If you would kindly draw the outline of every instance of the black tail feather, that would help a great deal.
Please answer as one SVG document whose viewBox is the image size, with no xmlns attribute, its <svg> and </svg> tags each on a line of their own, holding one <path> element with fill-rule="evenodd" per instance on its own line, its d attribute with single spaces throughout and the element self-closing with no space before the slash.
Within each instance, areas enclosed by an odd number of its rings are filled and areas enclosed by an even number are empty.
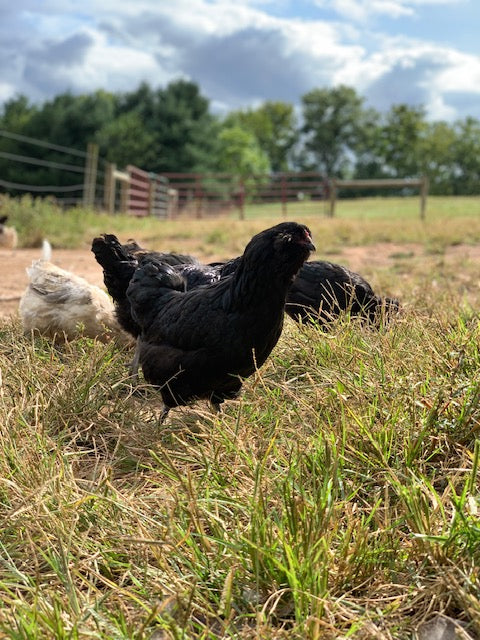
<svg viewBox="0 0 480 640">
<path fill-rule="evenodd" d="M 112 234 L 105 234 L 94 239 L 92 243 L 92 250 L 97 261 L 103 269 L 105 287 L 115 303 L 117 319 L 124 330 L 136 337 L 139 333 L 139 327 L 132 317 L 129 302 L 126 295 L 126 291 L 138 265 L 137 259 L 129 254 L 121 244 L 116 236 Z"/>
</svg>

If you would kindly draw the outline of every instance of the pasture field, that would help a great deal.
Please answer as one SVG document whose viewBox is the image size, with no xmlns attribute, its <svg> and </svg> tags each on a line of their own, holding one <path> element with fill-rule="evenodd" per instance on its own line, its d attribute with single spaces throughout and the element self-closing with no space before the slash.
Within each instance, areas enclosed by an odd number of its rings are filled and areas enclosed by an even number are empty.
<svg viewBox="0 0 480 640">
<path fill-rule="evenodd" d="M 436 614 L 451 618 L 464 638 L 480 638 L 480 448 L 478 437 L 480 426 L 480 199 L 430 199 L 425 224 L 418 220 L 418 198 L 340 202 L 334 221 L 313 214 L 288 216 L 310 226 L 318 252 L 313 256 L 355 266 L 355 249 L 372 248 L 360 271 L 380 294 L 398 297 L 404 309 L 391 324 L 377 331 L 343 317 L 327 332 L 286 319 L 284 333 L 268 362 L 246 383 L 240 399 L 228 402 L 217 416 L 204 402 L 171 411 L 164 425 L 159 424 L 161 401 L 152 388 L 137 395 L 127 382 L 126 368 L 131 352 L 83 338 L 58 349 L 41 337 L 23 336 L 18 318 L 6 317 L 0 323 L 0 637 L 10 640 L 37 639 L 303 639 L 413 640 Z M 43 202 L 11 202 L 9 206 L 23 246 L 34 246 L 46 235 L 55 247 L 88 249 L 93 234 L 114 231 L 124 240 L 132 236 L 150 248 L 190 252 L 207 261 L 239 254 L 252 234 L 281 220 L 278 216 L 164 222 L 102 216 L 83 211 L 61 214 Z"/>
</svg>

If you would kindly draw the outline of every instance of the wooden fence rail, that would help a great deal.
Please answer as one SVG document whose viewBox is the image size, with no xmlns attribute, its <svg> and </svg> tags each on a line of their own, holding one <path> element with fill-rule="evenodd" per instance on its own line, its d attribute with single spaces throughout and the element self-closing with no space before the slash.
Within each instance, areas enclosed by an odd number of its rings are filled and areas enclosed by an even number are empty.
<svg viewBox="0 0 480 640">
<path fill-rule="evenodd" d="M 162 176 L 145 171 L 132 165 L 128 165 L 126 171 L 118 171 L 115 164 L 108 164 L 105 172 L 103 208 L 111 214 L 117 211 L 121 213 L 128 213 L 137 217 L 152 216 L 159 218 L 168 218 L 173 216 L 177 194 L 175 189 L 169 188 L 168 180 Z"/>
<path fill-rule="evenodd" d="M 425 176 L 419 179 L 379 179 L 355 180 L 325 179 L 321 174 L 314 172 L 256 176 L 243 180 L 229 174 L 199 174 L 169 173 L 162 175 L 149 172 L 128 164 L 126 171 L 118 171 L 113 163 L 106 166 L 104 190 L 104 207 L 109 214 L 117 211 L 141 217 L 150 215 L 160 218 L 171 218 L 180 215 L 193 216 L 199 218 L 211 215 L 221 215 L 237 209 L 240 219 L 244 218 L 244 207 L 247 200 L 251 204 L 278 204 L 284 217 L 287 213 L 287 205 L 305 201 L 310 203 L 317 210 L 323 201 L 327 216 L 334 217 L 339 189 L 386 188 L 418 188 L 420 197 L 420 218 L 425 218 L 429 181 Z"/>
<path fill-rule="evenodd" d="M 412 187 L 419 188 L 420 194 L 420 217 L 423 221 L 425 217 L 427 198 L 429 186 L 428 178 L 425 176 L 419 179 L 375 179 L 353 180 L 344 180 L 334 179 L 330 180 L 330 199 L 329 216 L 333 217 L 335 213 L 335 209 L 339 188 L 348 189 L 375 188 L 397 188 L 401 187 L 405 188 Z"/>
</svg>

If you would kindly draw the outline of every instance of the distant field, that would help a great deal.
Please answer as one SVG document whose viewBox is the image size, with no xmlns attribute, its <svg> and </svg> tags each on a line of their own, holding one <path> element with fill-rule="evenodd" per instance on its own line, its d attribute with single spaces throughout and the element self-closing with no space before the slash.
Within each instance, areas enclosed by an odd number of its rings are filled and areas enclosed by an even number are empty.
<svg viewBox="0 0 480 640">
<path fill-rule="evenodd" d="M 374 219 L 394 218 L 411 219 L 420 218 L 420 202 L 419 197 L 410 196 L 406 197 L 344 198 L 337 200 L 335 218 Z M 480 215 L 480 197 L 476 196 L 468 197 L 448 197 L 430 196 L 427 201 L 426 219 L 435 219 L 439 217 L 473 216 Z M 295 203 L 287 203 L 287 210 L 288 214 L 323 216 L 328 213 L 328 204 L 322 201 L 308 201 Z M 266 204 L 264 205 L 247 205 L 245 209 L 246 218 L 282 215 L 282 204 Z"/>
</svg>

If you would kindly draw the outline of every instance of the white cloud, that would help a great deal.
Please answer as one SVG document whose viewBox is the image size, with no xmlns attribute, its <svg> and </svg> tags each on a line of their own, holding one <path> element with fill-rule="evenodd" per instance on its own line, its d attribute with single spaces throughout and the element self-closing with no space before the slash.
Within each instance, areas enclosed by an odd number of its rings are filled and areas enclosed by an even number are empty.
<svg viewBox="0 0 480 640">
<path fill-rule="evenodd" d="M 472 106 L 480 88 L 480 63 L 478 58 L 451 47 L 401 36 L 394 38 L 385 36 L 381 29 L 381 16 L 400 18 L 412 16 L 423 5 L 439 8 L 443 4 L 462 4 L 462 0 L 310 0 L 320 7 L 337 11 L 337 21 L 281 16 L 281 6 L 292 10 L 293 0 L 270 1 L 266 0 L 178 0 L 174 3 L 154 0 L 85 0 L 81 6 L 75 0 L 22 0 L 7 5 L 0 7 L 0 64 L 2 68 L 0 102 L 17 93 L 23 93 L 34 100 L 46 99 L 64 91 L 87 92 L 102 88 L 112 91 L 131 91 L 144 79 L 154 87 L 163 86 L 174 78 L 185 77 L 195 80 L 216 109 L 225 110 L 255 104 L 269 98 L 298 103 L 302 95 L 316 87 L 343 83 L 355 88 L 381 111 L 394 103 L 425 104 L 429 116 L 451 119 L 461 114 L 462 104 Z M 365 26 L 371 16 L 376 16 L 375 31 Z M 268 15 L 270 5 L 275 7 L 275 15 Z M 478 104 L 473 115 L 480 116 Z"/>
<path fill-rule="evenodd" d="M 172 79 L 171 75 L 162 72 L 151 53 L 130 47 L 109 43 L 107 37 L 103 34 L 91 31 L 93 42 L 79 70 L 79 76 L 77 80 L 77 86 L 87 92 L 89 87 L 109 87 L 112 91 L 127 90 L 132 90 L 132 79 L 137 78 L 136 85 L 145 79 L 153 84 L 164 84 Z"/>
<path fill-rule="evenodd" d="M 6 102 L 6 101 L 10 99 L 15 95 L 16 91 L 15 92 L 15 87 L 13 84 L 4 82 L 0 82 L 0 103 Z"/>
<path fill-rule="evenodd" d="M 395 18 L 407 15 L 413 15 L 413 10 L 409 7 L 400 2 L 393 0 L 367 0 L 363 2 L 356 0 L 335 0 L 329 3 L 335 11 L 341 15 L 358 22 L 364 22 L 372 15 L 386 15 Z"/>
<path fill-rule="evenodd" d="M 456 4 L 464 0 L 313 0 L 318 7 L 325 8 L 329 8 L 345 18 L 359 22 L 365 22 L 373 16 L 387 16 L 394 19 L 407 16 L 413 17 L 416 13 L 416 8 L 427 5 L 439 5 Z"/>
<path fill-rule="evenodd" d="M 448 66 L 440 73 L 438 77 L 439 86 L 446 92 L 459 91 L 470 91 L 474 93 L 480 94 L 480 57 L 449 51 L 444 51 L 445 56 L 448 61 Z"/>
</svg>

